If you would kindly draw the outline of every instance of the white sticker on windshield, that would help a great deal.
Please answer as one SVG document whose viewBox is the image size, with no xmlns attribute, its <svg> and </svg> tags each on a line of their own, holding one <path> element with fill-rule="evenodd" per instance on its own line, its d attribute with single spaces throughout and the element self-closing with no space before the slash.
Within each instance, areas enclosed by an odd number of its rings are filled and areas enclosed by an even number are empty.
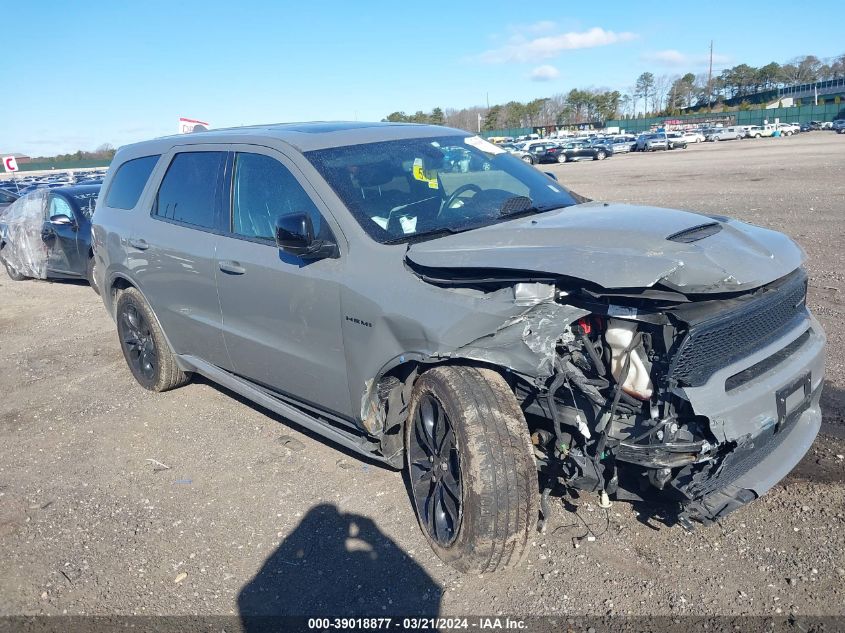
<svg viewBox="0 0 845 633">
<path fill-rule="evenodd" d="M 404 234 L 414 233 L 416 230 L 417 218 L 413 217 L 401 216 L 399 220 L 400 225 Z"/>
<path fill-rule="evenodd" d="M 473 136 L 464 138 L 464 142 L 469 145 L 486 153 L 493 154 L 501 154 L 506 152 L 503 149 L 478 136 Z"/>
</svg>

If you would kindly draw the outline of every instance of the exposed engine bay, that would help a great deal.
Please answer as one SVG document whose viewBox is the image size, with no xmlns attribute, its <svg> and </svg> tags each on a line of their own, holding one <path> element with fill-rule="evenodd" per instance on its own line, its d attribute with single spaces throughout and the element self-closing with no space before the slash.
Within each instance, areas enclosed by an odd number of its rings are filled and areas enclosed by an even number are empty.
<svg viewBox="0 0 845 633">
<path fill-rule="evenodd" d="M 632 500 L 648 499 L 658 492 L 682 503 L 677 520 L 689 529 L 694 521 L 709 523 L 756 497 L 748 490 L 716 495 L 715 481 L 731 469 L 749 438 L 715 433 L 709 418 L 696 412 L 684 389 L 705 383 L 715 369 L 749 353 L 753 348 L 793 327 L 805 312 L 806 275 L 801 270 L 748 295 L 695 302 L 672 302 L 668 294 L 659 300 L 624 297 L 586 299 L 559 293 L 558 300 L 590 308 L 592 313 L 573 322 L 556 344 L 553 374 L 538 392 L 523 385 L 519 395 L 529 423 L 545 499 L 556 486 L 598 493 L 605 504 L 609 497 Z M 755 377 L 753 371 L 735 377 L 726 387 L 736 388 Z M 810 406 L 811 394 L 808 389 L 802 402 L 790 413 L 795 416 Z M 786 424 L 784 419 L 773 421 L 773 427 Z M 719 489 L 732 483 L 724 478 Z"/>
</svg>

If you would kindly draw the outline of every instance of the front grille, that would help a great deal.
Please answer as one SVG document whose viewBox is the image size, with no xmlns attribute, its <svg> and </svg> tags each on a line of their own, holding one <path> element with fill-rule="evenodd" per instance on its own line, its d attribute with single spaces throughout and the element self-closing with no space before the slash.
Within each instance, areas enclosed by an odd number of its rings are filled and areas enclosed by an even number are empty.
<svg viewBox="0 0 845 633">
<path fill-rule="evenodd" d="M 732 376 L 727 379 L 725 385 L 726 392 L 734 390 L 768 372 L 797 352 L 810 338 L 812 330 L 808 329 L 799 337 L 791 343 L 771 356 Z"/>
<path fill-rule="evenodd" d="M 703 385 L 714 372 L 747 356 L 781 336 L 798 323 L 806 314 L 806 276 L 803 272 L 737 310 L 730 311 L 692 326 L 678 347 L 670 363 L 669 378 L 675 380 L 679 385 L 693 387 Z"/>
</svg>

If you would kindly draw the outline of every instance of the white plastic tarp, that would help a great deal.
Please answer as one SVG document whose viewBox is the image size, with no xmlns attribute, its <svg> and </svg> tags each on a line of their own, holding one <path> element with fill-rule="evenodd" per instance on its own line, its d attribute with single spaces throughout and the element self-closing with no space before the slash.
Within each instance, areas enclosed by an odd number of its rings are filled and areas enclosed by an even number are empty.
<svg viewBox="0 0 845 633">
<path fill-rule="evenodd" d="M 0 213 L 0 239 L 4 244 L 0 253 L 3 262 L 16 272 L 28 277 L 46 279 L 48 251 L 42 238 L 42 229 L 46 218 L 44 217 L 48 189 L 32 192 L 20 198 Z"/>
</svg>

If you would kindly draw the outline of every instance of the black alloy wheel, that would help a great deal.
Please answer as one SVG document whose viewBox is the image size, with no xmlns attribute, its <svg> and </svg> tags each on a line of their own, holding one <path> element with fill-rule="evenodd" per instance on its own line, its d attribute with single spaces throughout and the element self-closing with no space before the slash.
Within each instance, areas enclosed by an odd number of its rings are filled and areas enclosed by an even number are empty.
<svg viewBox="0 0 845 633">
<path fill-rule="evenodd" d="M 150 325 L 142 313 L 132 304 L 128 304 L 121 313 L 118 322 L 118 327 L 121 343 L 124 349 L 124 354 L 131 370 L 136 379 L 145 386 L 156 382 L 158 361 L 158 352 Z"/>
<path fill-rule="evenodd" d="M 413 427 L 409 435 L 409 447 L 410 481 L 414 500 L 420 520 L 433 540 L 444 547 L 453 543 L 459 531 L 462 514 L 462 486 L 459 453 L 454 429 L 441 403 L 431 393 L 422 396 L 412 421 Z"/>
</svg>

